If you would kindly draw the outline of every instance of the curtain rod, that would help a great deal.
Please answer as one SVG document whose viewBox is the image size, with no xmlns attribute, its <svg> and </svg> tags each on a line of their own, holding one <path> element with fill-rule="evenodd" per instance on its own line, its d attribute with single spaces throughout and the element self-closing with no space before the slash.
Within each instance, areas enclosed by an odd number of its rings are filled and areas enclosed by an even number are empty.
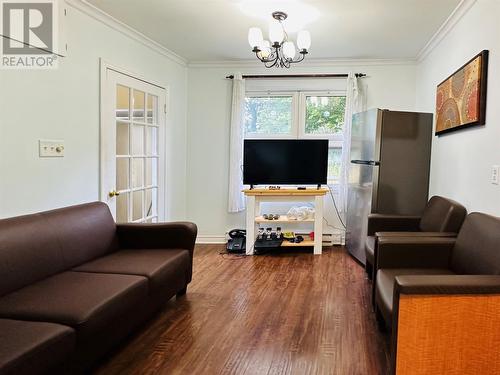
<svg viewBox="0 0 500 375">
<path fill-rule="evenodd" d="M 290 78 L 347 78 L 349 74 L 293 74 L 291 75 L 242 75 L 242 79 L 269 79 Z M 355 76 L 358 78 L 366 77 L 366 74 L 362 73 L 355 73 Z M 226 76 L 226 79 L 233 79 L 235 75 Z"/>
</svg>

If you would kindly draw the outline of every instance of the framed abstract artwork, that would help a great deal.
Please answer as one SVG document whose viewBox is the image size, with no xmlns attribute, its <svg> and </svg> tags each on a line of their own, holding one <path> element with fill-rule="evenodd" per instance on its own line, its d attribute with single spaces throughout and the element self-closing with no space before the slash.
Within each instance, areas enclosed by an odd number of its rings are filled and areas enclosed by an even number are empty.
<svg viewBox="0 0 500 375">
<path fill-rule="evenodd" d="M 458 70 L 437 86 L 436 105 L 436 129 L 435 134 L 439 135 L 467 127 L 485 124 L 487 84 L 488 56 L 488 50 L 485 50 L 474 57 Z"/>
</svg>

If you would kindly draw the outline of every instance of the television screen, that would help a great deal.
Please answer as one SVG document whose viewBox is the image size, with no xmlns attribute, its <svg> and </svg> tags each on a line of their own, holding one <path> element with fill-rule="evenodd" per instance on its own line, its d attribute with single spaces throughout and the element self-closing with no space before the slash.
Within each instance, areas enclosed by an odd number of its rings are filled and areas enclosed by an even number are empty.
<svg viewBox="0 0 500 375">
<path fill-rule="evenodd" d="M 270 185 L 327 184 L 328 157 L 328 140 L 244 140 L 243 171 L 243 183 L 251 185 Z"/>
</svg>

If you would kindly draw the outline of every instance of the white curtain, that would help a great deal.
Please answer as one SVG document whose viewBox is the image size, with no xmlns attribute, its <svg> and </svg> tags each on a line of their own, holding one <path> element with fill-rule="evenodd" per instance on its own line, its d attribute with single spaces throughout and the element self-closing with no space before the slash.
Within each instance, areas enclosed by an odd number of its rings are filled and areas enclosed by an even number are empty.
<svg viewBox="0 0 500 375">
<path fill-rule="evenodd" d="M 341 203 L 339 209 L 341 212 L 345 213 L 347 209 L 348 172 L 349 174 L 351 138 L 352 118 L 353 114 L 366 110 L 366 96 L 361 83 L 361 78 L 357 78 L 352 72 L 349 72 L 347 80 L 346 100 L 345 121 L 343 135 L 342 160 L 340 182 L 340 190 L 339 195 Z"/>
<path fill-rule="evenodd" d="M 245 81 L 242 77 L 241 72 L 234 75 L 233 83 L 232 106 L 230 128 L 230 150 L 228 207 L 228 211 L 232 213 L 241 211 L 245 209 L 245 203 L 244 196 L 242 192 L 243 186 L 243 175 L 242 171 L 243 159 L 244 120 L 245 102 Z"/>
</svg>

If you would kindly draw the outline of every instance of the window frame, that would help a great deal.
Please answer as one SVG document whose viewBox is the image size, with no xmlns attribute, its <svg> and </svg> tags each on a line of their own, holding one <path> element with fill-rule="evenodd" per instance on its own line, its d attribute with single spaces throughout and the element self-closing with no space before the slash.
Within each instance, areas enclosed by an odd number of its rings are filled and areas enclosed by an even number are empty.
<svg viewBox="0 0 500 375">
<path fill-rule="evenodd" d="M 298 139 L 322 139 L 326 138 L 329 139 L 330 143 L 329 147 L 331 148 L 333 143 L 341 144 L 339 145 L 342 146 L 343 140 L 343 134 L 333 134 L 329 135 L 325 134 L 307 134 L 306 131 L 306 97 L 310 96 L 333 97 L 337 97 L 341 96 L 346 97 L 346 91 L 337 90 L 335 91 L 306 91 L 300 92 L 299 103 L 298 108 L 299 114 L 298 121 L 299 119 L 298 128 Z"/>
<path fill-rule="evenodd" d="M 306 96 L 322 96 L 333 97 L 342 96 L 346 98 L 347 94 L 346 90 L 318 90 L 298 91 L 283 90 L 285 91 L 274 90 L 264 91 L 261 90 L 257 91 L 247 91 L 244 97 L 279 97 L 288 96 L 292 97 L 292 122 L 289 134 L 270 134 L 248 133 L 244 132 L 244 139 L 329 139 L 329 149 L 334 148 L 338 148 L 342 149 L 344 144 L 343 133 L 329 135 L 325 134 L 307 134 L 305 130 L 306 112 Z M 327 184 L 339 184 L 339 178 L 332 179 L 328 178 Z"/>
<path fill-rule="evenodd" d="M 248 133 L 244 132 L 244 139 L 297 139 L 298 129 L 298 101 L 299 99 L 298 92 L 288 91 L 275 91 L 271 92 L 260 91 L 248 92 L 245 94 L 245 98 L 260 97 L 292 97 L 291 110 L 291 124 L 290 133 L 286 134 L 272 134 Z"/>
</svg>

